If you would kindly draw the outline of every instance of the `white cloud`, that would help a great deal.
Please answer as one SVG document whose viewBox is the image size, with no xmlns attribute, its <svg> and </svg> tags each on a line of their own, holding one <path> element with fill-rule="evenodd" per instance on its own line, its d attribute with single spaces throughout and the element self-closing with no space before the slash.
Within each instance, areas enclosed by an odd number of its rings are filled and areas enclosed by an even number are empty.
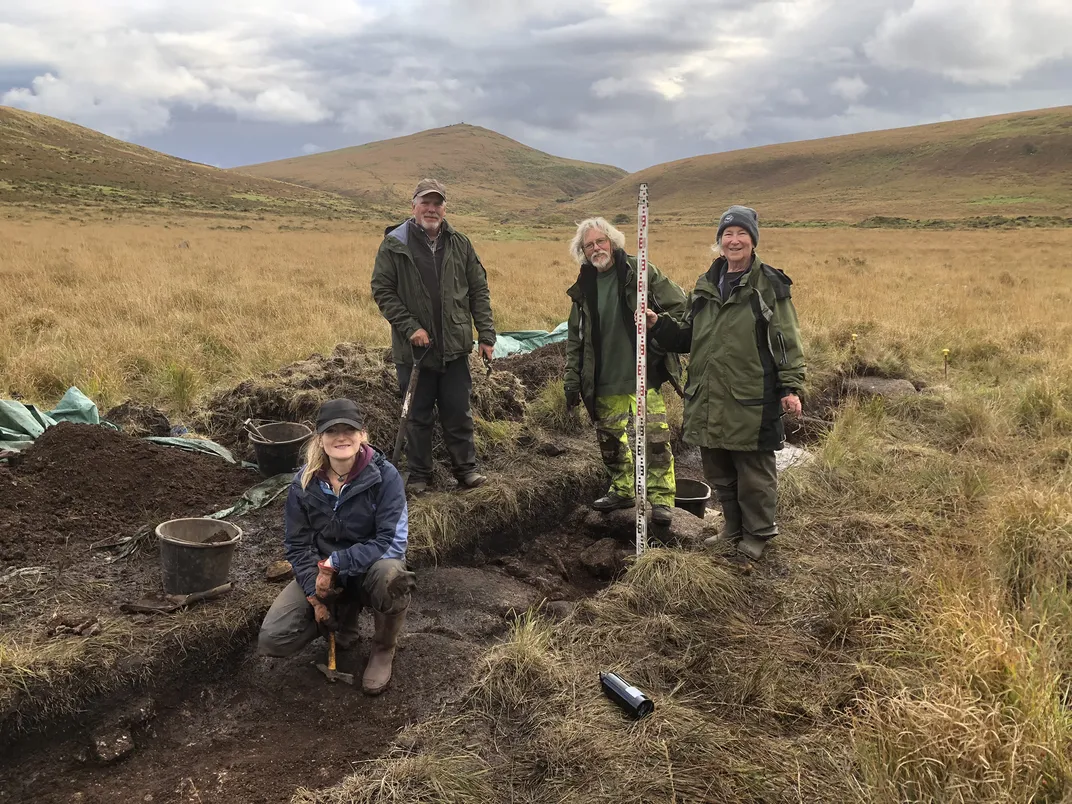
<svg viewBox="0 0 1072 804">
<path fill-rule="evenodd" d="M 914 69 L 937 74 L 964 84 L 1010 85 L 1043 63 L 1072 57 L 1072 3 L 1062 0 L 914 0 L 908 9 L 887 15 L 865 46 L 865 52 L 879 65 L 894 69 Z"/>
<path fill-rule="evenodd" d="M 314 143 L 306 143 L 302 145 L 301 150 L 302 154 L 309 155 L 323 151 L 324 148 Z"/>
<path fill-rule="evenodd" d="M 532 141 L 555 153 L 634 167 L 705 151 L 875 127 L 894 120 L 899 126 L 933 120 L 953 109 L 982 114 L 1072 102 L 1072 1 L 1059 0 L 898 0 L 894 3 L 840 0 L 663 0 L 659 4 L 637 0 L 358 0 L 182 0 L 1 0 L 0 70 L 12 83 L 0 86 L 0 101 L 145 141 L 201 161 L 248 158 L 240 135 L 232 146 L 189 145 L 205 137 L 168 136 L 208 116 L 223 130 L 257 130 L 257 143 L 277 142 L 282 156 L 318 144 L 331 148 L 466 120 Z M 1015 93 L 1000 90 L 1018 80 Z"/>
<path fill-rule="evenodd" d="M 868 90 L 868 85 L 859 75 L 851 77 L 843 76 L 839 77 L 832 83 L 830 88 L 832 93 L 850 102 L 856 102 L 866 94 Z"/>
</svg>

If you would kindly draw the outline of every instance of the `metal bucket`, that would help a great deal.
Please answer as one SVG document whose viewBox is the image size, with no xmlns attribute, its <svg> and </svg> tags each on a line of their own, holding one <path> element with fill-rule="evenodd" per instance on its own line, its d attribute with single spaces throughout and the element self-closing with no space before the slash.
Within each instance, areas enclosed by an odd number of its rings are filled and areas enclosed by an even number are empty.
<svg viewBox="0 0 1072 804">
<path fill-rule="evenodd" d="M 689 512 L 698 517 L 703 518 L 706 507 L 711 495 L 711 487 L 702 481 L 686 479 L 676 479 L 675 506 Z"/>
<path fill-rule="evenodd" d="M 166 521 L 155 528 L 159 541 L 164 594 L 183 595 L 206 591 L 227 583 L 233 554 L 242 533 L 241 529 L 232 523 L 206 518 L 183 518 Z"/>
<path fill-rule="evenodd" d="M 301 452 L 305 442 L 312 434 L 312 429 L 305 424 L 285 422 L 274 422 L 260 425 L 256 428 L 265 438 L 261 439 L 251 433 L 249 439 L 253 446 L 260 472 L 267 477 L 295 471 L 302 463 Z"/>
</svg>

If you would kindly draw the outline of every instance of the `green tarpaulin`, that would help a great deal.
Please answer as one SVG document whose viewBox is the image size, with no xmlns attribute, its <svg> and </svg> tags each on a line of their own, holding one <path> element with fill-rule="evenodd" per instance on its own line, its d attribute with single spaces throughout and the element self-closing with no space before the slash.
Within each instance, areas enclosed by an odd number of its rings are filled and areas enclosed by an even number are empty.
<svg viewBox="0 0 1072 804">
<path fill-rule="evenodd" d="M 493 356 L 496 359 L 530 352 L 537 348 L 553 343 L 564 341 L 567 337 L 567 322 L 563 322 L 551 331 L 518 331 L 497 333 Z"/>
</svg>

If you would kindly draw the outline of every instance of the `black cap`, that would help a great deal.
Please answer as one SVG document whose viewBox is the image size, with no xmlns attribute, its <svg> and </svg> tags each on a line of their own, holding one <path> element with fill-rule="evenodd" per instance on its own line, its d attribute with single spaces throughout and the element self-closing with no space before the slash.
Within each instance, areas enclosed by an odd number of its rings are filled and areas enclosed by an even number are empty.
<svg viewBox="0 0 1072 804">
<path fill-rule="evenodd" d="M 365 423 L 357 405 L 351 400 L 343 398 L 331 400 L 322 404 L 319 410 L 316 425 L 316 433 L 321 434 L 331 427 L 338 424 L 346 424 L 358 430 L 365 430 Z"/>
</svg>

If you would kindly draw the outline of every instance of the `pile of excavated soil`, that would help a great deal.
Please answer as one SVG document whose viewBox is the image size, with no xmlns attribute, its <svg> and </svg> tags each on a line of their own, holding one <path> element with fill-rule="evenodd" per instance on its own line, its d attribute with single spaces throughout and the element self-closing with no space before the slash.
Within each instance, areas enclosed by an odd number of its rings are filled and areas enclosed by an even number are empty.
<svg viewBox="0 0 1072 804">
<path fill-rule="evenodd" d="M 196 427 L 229 446 L 242 448 L 249 443 L 242 425 L 247 418 L 257 421 L 314 421 L 321 403 L 332 398 L 349 398 L 356 402 L 364 413 L 371 443 L 389 451 L 397 433 L 401 408 L 401 393 L 390 351 L 343 342 L 327 357 L 316 354 L 258 378 L 245 381 L 210 398 L 195 422 Z M 526 389 L 513 373 L 496 369 L 489 375 L 474 353 L 470 361 L 473 383 L 473 414 L 488 420 L 521 420 L 526 408 Z"/>
<path fill-rule="evenodd" d="M 171 432 L 171 425 L 166 415 L 158 409 L 132 400 L 128 400 L 108 411 L 103 418 L 107 421 L 118 426 L 124 432 L 133 436 L 169 436 Z"/>
<path fill-rule="evenodd" d="M 527 398 L 532 399 L 550 382 L 560 381 L 564 377 L 566 346 L 565 341 L 538 348 L 527 354 L 502 359 L 496 363 L 496 369 L 508 371 L 516 376 L 525 387 Z"/>
<path fill-rule="evenodd" d="M 259 479 L 252 473 L 215 457 L 157 445 L 96 425 L 62 423 L 47 429 L 10 469 L 0 469 L 0 567 L 47 563 L 69 549 L 84 550 L 94 542 L 131 534 L 142 526 L 185 515 L 199 516 L 228 506 Z"/>
</svg>

